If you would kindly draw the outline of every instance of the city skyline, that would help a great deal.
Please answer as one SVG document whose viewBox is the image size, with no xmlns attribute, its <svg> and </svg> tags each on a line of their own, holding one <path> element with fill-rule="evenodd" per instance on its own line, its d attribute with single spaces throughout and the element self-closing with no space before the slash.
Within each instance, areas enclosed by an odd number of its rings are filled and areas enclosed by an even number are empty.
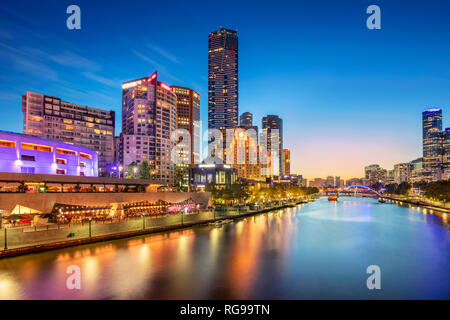
<svg viewBox="0 0 450 320">
<path fill-rule="evenodd" d="M 298 20 L 309 14 L 320 18 L 318 22 L 305 28 L 305 34 L 291 33 L 289 24 L 277 18 L 262 25 L 255 25 L 265 17 L 252 17 L 253 25 L 242 18 L 250 9 L 249 4 L 238 4 L 241 13 L 230 19 L 221 16 L 214 22 L 212 18 L 184 29 L 179 26 L 185 22 L 183 16 L 167 28 L 167 23 L 159 32 L 135 35 L 147 39 L 144 45 L 127 47 L 130 41 L 120 29 L 125 27 L 115 19 L 115 24 L 93 25 L 96 15 L 118 16 L 126 8 L 118 4 L 105 11 L 97 5 L 79 1 L 83 12 L 83 28 L 77 33 L 71 33 L 61 24 L 60 31 L 56 26 L 65 19 L 64 4 L 48 4 L 44 16 L 54 14 L 58 19 L 49 19 L 40 25 L 34 25 L 30 18 L 42 9 L 34 4 L 16 4 L 0 8 L 2 19 L 0 38 L 0 54 L 2 58 L 0 102 L 8 120 L 2 122 L 2 130 L 21 132 L 21 118 L 15 115 L 20 108 L 21 95 L 27 90 L 48 94 L 77 104 L 114 111 L 119 115 L 121 107 L 121 82 L 150 75 L 156 68 L 168 84 L 185 86 L 197 91 L 201 97 L 201 118 L 205 129 L 207 114 L 207 35 L 221 26 L 238 30 L 240 40 L 239 113 L 247 111 L 254 114 L 254 123 L 260 127 L 262 116 L 275 113 L 284 121 L 283 145 L 291 150 L 291 172 L 302 174 L 306 179 L 338 175 L 345 179 L 363 176 L 364 166 L 375 162 L 386 168 L 391 168 L 397 163 L 407 162 L 422 156 L 420 112 L 430 107 L 441 108 L 443 113 L 443 127 L 449 127 L 447 108 L 450 95 L 445 89 L 450 68 L 447 59 L 449 46 L 440 40 L 449 36 L 439 7 L 432 5 L 427 12 L 435 19 L 427 19 L 427 25 L 416 26 L 407 20 L 419 16 L 419 6 L 414 2 L 405 8 L 397 3 L 380 2 L 383 12 L 383 30 L 371 32 L 364 27 L 365 17 L 363 5 L 339 4 L 346 8 L 339 13 L 349 18 L 349 22 L 335 26 L 337 17 L 311 4 L 289 4 L 297 9 Z M 186 47 L 170 42 L 170 30 L 182 30 L 185 39 L 193 40 Z M 411 28 L 420 29 L 414 43 L 407 41 L 394 42 L 396 36 Z M 107 36 L 97 43 L 85 30 L 94 29 L 96 34 L 118 33 L 122 40 L 116 41 Z M 315 43 L 315 37 L 324 32 L 327 39 L 336 51 L 331 55 L 327 53 L 325 45 Z M 357 30 L 347 33 L 359 41 L 345 41 L 342 36 L 350 25 Z M 297 42 L 279 40 L 276 36 L 281 34 L 288 38 L 294 35 Z M 157 19 L 146 23 L 161 26 L 163 22 Z M 54 28 L 49 37 L 39 36 Z M 116 128 L 120 128 L 120 117 L 116 117 Z M 303 25 L 290 16 L 292 24 Z M 210 4 L 202 10 L 211 10 L 215 7 Z M 164 10 L 164 4 L 160 4 L 155 10 Z M 294 60 L 297 65 L 293 68 L 287 68 Z M 261 43 L 262 36 L 267 37 L 267 42 Z M 269 44 L 271 49 L 260 54 Z M 424 60 L 424 46 L 428 52 Z M 268 82 L 272 90 L 265 90 Z M 262 3 L 264 9 L 270 6 L 266 3 Z M 327 2 L 332 10 L 334 4 Z M 389 35 L 383 32 L 389 28 Z"/>
</svg>

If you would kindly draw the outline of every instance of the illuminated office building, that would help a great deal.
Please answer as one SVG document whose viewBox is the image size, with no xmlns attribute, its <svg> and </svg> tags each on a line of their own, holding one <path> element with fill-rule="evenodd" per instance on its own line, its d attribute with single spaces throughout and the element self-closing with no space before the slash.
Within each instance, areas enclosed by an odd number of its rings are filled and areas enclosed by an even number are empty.
<svg viewBox="0 0 450 320">
<path fill-rule="evenodd" d="M 283 157 L 284 171 L 284 175 L 289 175 L 291 174 L 290 169 L 290 150 L 288 149 L 283 149 Z"/>
<path fill-rule="evenodd" d="M 186 163 L 176 165 L 177 169 L 183 176 L 183 185 L 188 185 L 189 175 L 189 168 L 200 162 L 200 95 L 192 89 L 184 87 L 172 86 L 173 91 L 177 97 L 177 129 L 184 129 L 188 131 L 190 136 L 190 147 L 187 147 L 187 150 L 190 150 L 190 155 L 186 152 Z"/>
<path fill-rule="evenodd" d="M 98 168 L 105 173 L 114 160 L 114 141 L 115 119 L 115 112 L 75 104 L 63 101 L 59 98 L 28 91 L 22 98 L 23 126 L 23 133 L 38 136 L 76 145 L 96 151 L 98 155 Z"/>
<path fill-rule="evenodd" d="M 122 86 L 123 91 L 122 108 L 122 156 L 121 154 L 122 163 L 125 167 L 134 162 L 138 165 L 145 161 L 149 164 L 151 178 L 163 181 L 168 184 L 174 184 L 174 166 L 171 160 L 171 152 L 173 145 L 171 138 L 172 132 L 176 129 L 177 121 L 177 97 L 172 88 L 158 80 L 156 71 L 152 76 L 124 82 Z"/>
<path fill-rule="evenodd" d="M 267 151 L 271 152 L 271 162 L 273 163 L 272 167 L 274 176 L 283 176 L 284 172 L 283 161 L 283 130 L 282 119 L 275 115 L 268 115 L 262 119 L 262 126 L 263 130 L 267 130 Z M 272 147 L 272 143 L 278 144 Z M 266 142 L 264 141 L 260 141 L 260 144 Z"/>
<path fill-rule="evenodd" d="M 423 166 L 424 176 L 430 181 L 438 180 L 441 178 L 442 170 L 444 135 L 442 131 L 442 110 L 437 108 L 430 108 L 422 112 L 423 136 Z"/>
</svg>

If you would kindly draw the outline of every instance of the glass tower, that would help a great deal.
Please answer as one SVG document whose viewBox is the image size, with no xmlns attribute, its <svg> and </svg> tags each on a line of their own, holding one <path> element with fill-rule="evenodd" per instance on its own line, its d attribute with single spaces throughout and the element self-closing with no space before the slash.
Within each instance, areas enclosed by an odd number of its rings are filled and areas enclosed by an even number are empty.
<svg viewBox="0 0 450 320">
<path fill-rule="evenodd" d="M 442 109 L 430 108 L 422 112 L 423 132 L 423 165 L 424 175 L 431 180 L 439 179 L 439 175 L 442 169 L 443 147 L 443 140 L 444 136 L 442 132 Z"/>
<path fill-rule="evenodd" d="M 214 31 L 209 34 L 208 53 L 208 129 L 220 129 L 225 137 L 225 130 L 231 128 L 236 128 L 238 125 L 238 37 L 236 31 L 222 28 L 218 31 Z"/>
</svg>

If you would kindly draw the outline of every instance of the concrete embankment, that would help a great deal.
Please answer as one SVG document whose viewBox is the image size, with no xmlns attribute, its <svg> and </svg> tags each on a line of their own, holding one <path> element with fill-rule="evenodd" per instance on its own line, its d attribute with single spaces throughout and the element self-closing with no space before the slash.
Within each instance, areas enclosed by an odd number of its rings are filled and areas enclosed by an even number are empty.
<svg viewBox="0 0 450 320">
<path fill-rule="evenodd" d="M 416 200 L 406 199 L 397 198 L 389 196 L 387 196 L 383 197 L 389 200 L 398 202 L 404 204 L 408 204 L 422 207 L 431 210 L 433 214 L 440 216 L 442 216 L 442 214 L 446 214 L 450 213 L 450 210 L 445 208 L 436 206 L 420 201 Z"/>
<path fill-rule="evenodd" d="M 71 225 L 56 227 L 48 230 L 45 228 L 40 229 L 28 228 L 7 229 L 7 249 L 0 251 L 0 258 L 10 257 L 75 246 L 93 243 L 168 231 L 187 228 L 226 219 L 239 219 L 254 215 L 290 207 L 290 205 L 282 205 L 274 207 L 242 213 L 220 214 L 222 213 L 205 212 L 194 215 L 185 215 L 182 222 L 179 215 L 162 218 L 152 218 L 148 217 L 141 219 L 132 219 L 118 223 L 97 224 Z M 5 245 L 5 233 L 3 228 L 0 237 L 0 245 Z M 299 201 L 298 204 L 306 202 Z"/>
</svg>

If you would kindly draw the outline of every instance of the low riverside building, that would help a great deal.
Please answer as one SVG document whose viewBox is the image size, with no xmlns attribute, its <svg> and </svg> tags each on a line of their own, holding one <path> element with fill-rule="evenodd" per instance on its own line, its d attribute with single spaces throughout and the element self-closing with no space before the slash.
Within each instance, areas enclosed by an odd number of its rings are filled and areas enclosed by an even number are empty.
<svg viewBox="0 0 450 320">
<path fill-rule="evenodd" d="M 97 152 L 84 147 L 79 146 L 58 141 L 31 135 L 2 131 L 0 131 L 0 172 L 39 174 L 77 176 L 96 177 L 98 173 L 98 156 Z"/>
<path fill-rule="evenodd" d="M 17 214 L 21 215 L 28 214 L 45 214 L 60 215 L 77 214 L 81 216 L 95 218 L 100 217 L 119 218 L 133 215 L 137 212 L 144 215 L 149 215 L 153 213 L 161 213 L 163 208 L 172 210 L 183 207 L 202 209 L 207 208 L 209 200 L 209 193 L 157 192 L 158 188 L 164 184 L 160 181 L 153 180 L 86 177 L 10 173 L 0 173 L 0 214 L 5 215 Z"/>
<path fill-rule="evenodd" d="M 222 164 L 207 164 L 203 163 L 194 167 L 190 169 L 189 180 L 192 187 L 200 189 L 204 189 L 207 185 L 218 188 L 222 188 L 228 185 L 234 184 L 237 179 L 237 174 L 236 169 L 231 167 L 230 165 Z"/>
</svg>

